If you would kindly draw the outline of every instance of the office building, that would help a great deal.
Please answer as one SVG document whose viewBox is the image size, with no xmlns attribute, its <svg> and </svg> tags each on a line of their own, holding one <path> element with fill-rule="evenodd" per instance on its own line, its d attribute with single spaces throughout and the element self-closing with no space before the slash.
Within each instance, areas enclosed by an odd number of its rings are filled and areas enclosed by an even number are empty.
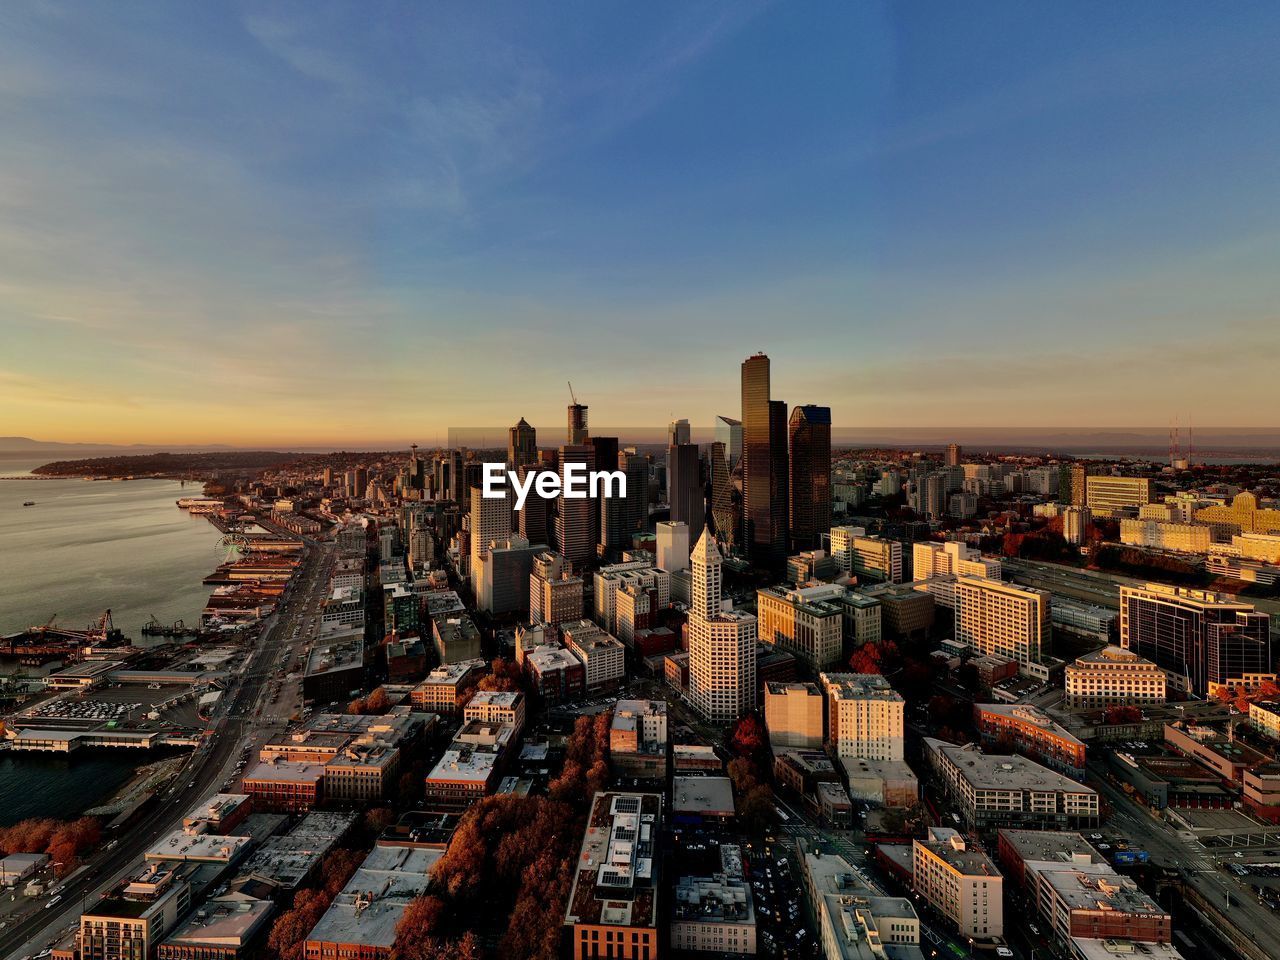
<svg viewBox="0 0 1280 960">
<path fill-rule="evenodd" d="M 1217 593 L 1149 583 L 1141 587 L 1121 585 L 1120 646 L 1150 660 L 1165 672 L 1169 686 L 1181 691 L 1210 696 L 1225 688 L 1255 686 L 1261 676 L 1274 674 L 1268 614 L 1257 612 L 1252 605 Z"/>
<path fill-rule="evenodd" d="M 565 646 L 583 663 L 585 688 L 589 695 L 618 686 L 625 676 L 625 647 L 616 639 L 590 620 L 583 620 L 564 622 L 560 627 Z"/>
<path fill-rule="evenodd" d="M 1167 696 L 1167 679 L 1163 670 L 1153 662 L 1131 650 L 1110 645 L 1101 650 L 1083 656 L 1065 667 L 1065 700 L 1068 707 L 1078 709 L 1097 709 L 1121 705 L 1144 706 L 1165 703 Z"/>
<path fill-rule="evenodd" d="M 883 676 L 873 674 L 821 673 L 820 678 L 827 702 L 827 741 L 829 749 L 838 758 L 858 758 L 882 761 L 904 761 L 904 700 Z"/>
<path fill-rule="evenodd" d="M 796 682 L 769 682 L 764 685 L 764 705 L 765 721 L 770 743 L 776 751 L 784 748 L 821 749 L 824 739 L 824 696 L 816 684 Z"/>
<path fill-rule="evenodd" d="M 979 849 L 971 849 L 962 835 L 954 829 L 930 826 L 925 840 L 913 839 L 912 886 L 921 898 L 951 922 L 960 936 L 979 941 L 1003 936 L 1003 878 L 991 860 Z"/>
<path fill-rule="evenodd" d="M 697 445 L 685 443 L 668 447 L 667 458 L 667 475 L 671 521 L 686 524 L 693 539 L 700 535 L 705 522 L 706 506 L 700 459 Z"/>
<path fill-rule="evenodd" d="M 483 487 L 475 486 L 470 489 L 470 560 L 471 584 L 474 595 L 479 596 L 480 592 L 479 575 L 479 561 L 487 556 L 491 547 L 495 542 L 506 541 L 512 534 L 513 503 L 509 487 L 504 486 L 504 495 L 499 498 L 488 498 L 483 496 Z"/>
<path fill-rule="evenodd" d="M 961 465 L 962 455 L 962 449 L 960 445 L 954 442 L 947 445 L 944 464 L 948 467 L 957 467 Z"/>
<path fill-rule="evenodd" d="M 576 403 L 576 397 L 567 409 L 567 424 L 566 443 L 571 446 L 578 446 L 588 443 L 588 405 Z"/>
<path fill-rule="evenodd" d="M 653 557 L 642 555 L 637 558 L 604 567 L 595 572 L 593 580 L 594 619 L 607 632 L 617 636 L 620 632 L 618 617 L 618 593 L 627 584 L 652 592 L 656 600 L 656 609 L 665 609 L 671 602 L 671 574 L 665 570 L 657 568 Z"/>
<path fill-rule="evenodd" d="M 1045 830 L 1096 827 L 1100 815 L 1098 794 L 1089 788 L 1016 754 L 989 754 L 980 752 L 976 745 L 957 746 L 931 738 L 924 738 L 926 757 L 966 829 L 982 831 L 997 827 L 1020 827 Z"/>
<path fill-rule="evenodd" d="M 740 420 L 718 415 L 715 421 L 713 441 L 724 445 L 725 459 L 730 472 L 737 466 L 743 455 L 743 426 Z"/>
<path fill-rule="evenodd" d="M 410 693 L 410 701 L 415 709 L 448 717 L 460 716 L 465 702 L 464 697 L 467 690 L 474 688 L 487 669 L 487 663 L 481 659 L 472 659 L 442 665 L 433 669 Z"/>
<path fill-rule="evenodd" d="M 1174 552 L 1207 553 L 1213 545 L 1212 530 L 1209 526 L 1197 524 L 1166 522 L 1147 519 L 1124 518 L 1120 522 L 1120 539 L 1123 544 Z"/>
<path fill-rule="evenodd" d="M 714 528 L 713 532 L 728 553 L 736 553 L 742 541 L 742 504 L 739 492 L 734 483 L 726 446 L 723 442 L 717 441 L 712 444 L 710 449 L 711 517 Z"/>
<path fill-rule="evenodd" d="M 534 557 L 546 552 L 546 544 L 531 544 L 516 533 L 503 538 L 490 541 L 488 548 L 475 558 L 472 573 L 476 587 L 475 598 L 478 609 L 491 615 L 522 614 L 528 611 L 530 600 L 529 587 Z"/>
<path fill-rule="evenodd" d="M 594 795 L 579 855 L 574 862 L 574 873 L 564 920 L 569 936 L 570 954 L 576 960 L 656 960 L 662 951 L 659 931 L 668 927 L 658 919 L 658 844 L 663 798 L 660 793 L 598 793 Z"/>
<path fill-rule="evenodd" d="M 682 521 L 674 520 L 656 523 L 656 563 L 659 568 L 672 573 L 688 569 L 690 549 L 690 525 Z M 699 536 L 702 529 L 698 528 Z"/>
<path fill-rule="evenodd" d="M 864 527 L 854 526 L 837 526 L 830 529 L 831 553 L 840 569 L 845 573 L 863 579 L 881 582 L 901 583 L 903 579 L 902 544 L 897 541 L 867 535 Z"/>
<path fill-rule="evenodd" d="M 831 412 L 829 406 L 803 405 L 792 409 L 788 430 L 789 446 L 788 459 L 789 471 L 789 518 L 791 543 L 797 548 L 813 548 L 819 546 L 820 537 L 830 531 L 832 510 L 831 465 Z"/>
<path fill-rule="evenodd" d="M 570 620 L 582 619 L 583 614 L 583 597 L 584 587 L 582 577 L 572 576 L 572 565 L 560 554 L 550 551 L 542 551 L 532 558 L 529 579 L 529 600 L 530 622 L 534 624 L 556 624 Z"/>
<path fill-rule="evenodd" d="M 574 570 L 587 570 L 596 557 L 598 500 L 591 498 L 567 498 L 564 492 L 566 466 L 571 463 L 584 464 L 588 473 L 595 469 L 595 448 L 587 443 L 565 445 L 559 451 L 559 469 L 562 492 L 556 502 L 556 537 L 558 550 L 572 565 Z"/>
<path fill-rule="evenodd" d="M 1195 520 L 1201 523 L 1221 525 L 1230 532 L 1268 534 L 1280 534 L 1280 509 L 1270 508 L 1260 508 L 1257 494 L 1245 491 L 1236 495 L 1229 505 L 1214 505 L 1196 509 L 1194 515 Z"/>
<path fill-rule="evenodd" d="M 1032 588 L 1026 588 L 978 577 L 959 577 L 956 582 L 955 626 L 957 640 L 968 644 L 981 653 L 1016 661 L 1021 673 L 1047 680 L 1049 672 L 1043 662 L 1043 648 L 1049 634 L 1051 596 L 1048 591 Z"/>
<path fill-rule="evenodd" d="M 753 563 L 766 569 L 782 571 L 787 554 L 787 523 L 785 409 L 782 418 L 782 437 L 774 437 L 776 416 L 771 407 L 769 357 L 757 353 L 743 362 L 741 372 L 743 451 L 743 507 L 746 544 Z"/>
<path fill-rule="evenodd" d="M 1084 504 L 1092 513 L 1107 516 L 1122 514 L 1136 515 L 1141 507 L 1153 501 L 1154 481 L 1150 478 L 1095 475 L 1086 477 L 1086 499 Z"/>
<path fill-rule="evenodd" d="M 692 602 L 687 624 L 689 651 L 689 698 L 694 707 L 707 719 L 724 722 L 731 721 L 756 708 L 756 657 L 757 623 L 755 616 L 721 609 L 721 556 L 714 538 L 705 529 L 691 556 Z"/>
<path fill-rule="evenodd" d="M 508 438 L 508 456 L 507 461 L 509 469 L 517 470 L 521 467 L 535 464 L 538 460 L 538 454 L 536 438 L 536 430 L 522 417 L 515 426 L 509 427 Z"/>
<path fill-rule="evenodd" d="M 554 530 L 550 521 L 554 500 L 543 498 L 534 487 L 530 486 L 522 509 L 518 511 L 518 533 L 532 543 L 550 543 Z M 526 483 L 529 474 L 552 469 L 551 465 L 540 460 L 534 463 L 522 465 L 517 470 L 521 484 Z"/>
<path fill-rule="evenodd" d="M 836 584 L 789 589 L 778 587 L 767 587 L 757 591 L 758 636 L 761 642 L 777 646 L 792 653 L 815 672 L 825 670 L 839 663 L 842 657 L 844 630 L 844 609 L 833 600 L 846 591 Z"/>
<path fill-rule="evenodd" d="M 686 419 L 672 420 L 668 426 L 668 447 L 673 446 L 690 444 L 691 440 L 691 433 L 690 422 Z"/>
</svg>

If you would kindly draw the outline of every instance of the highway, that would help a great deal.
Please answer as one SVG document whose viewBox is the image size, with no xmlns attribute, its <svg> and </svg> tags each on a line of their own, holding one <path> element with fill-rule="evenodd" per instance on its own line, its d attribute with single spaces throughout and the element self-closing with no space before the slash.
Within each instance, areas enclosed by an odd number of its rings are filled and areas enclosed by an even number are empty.
<svg viewBox="0 0 1280 960">
<path fill-rule="evenodd" d="M 267 700 L 268 679 L 280 672 L 295 627 L 303 628 L 327 586 L 327 570 L 333 555 L 331 546 L 309 550 L 292 596 L 265 624 L 240 673 L 227 690 L 211 736 L 188 759 L 165 792 L 152 799 L 142 816 L 86 862 L 88 867 L 61 885 L 59 904 L 39 910 L 0 933 L 0 956 L 12 960 L 39 953 L 79 923 L 80 912 L 117 884 L 126 872 L 137 869 L 145 852 L 161 838 L 181 826 L 182 817 L 198 803 L 220 790 L 223 782 L 234 774 L 234 766 L 245 746 L 256 740 L 260 732 L 259 716 Z"/>
</svg>

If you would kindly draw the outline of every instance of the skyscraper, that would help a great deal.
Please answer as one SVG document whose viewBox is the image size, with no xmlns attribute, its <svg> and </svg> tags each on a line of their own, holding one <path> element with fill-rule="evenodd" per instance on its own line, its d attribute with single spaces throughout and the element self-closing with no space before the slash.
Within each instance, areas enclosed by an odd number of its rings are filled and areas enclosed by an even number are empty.
<svg viewBox="0 0 1280 960">
<path fill-rule="evenodd" d="M 568 416 L 567 443 L 571 445 L 580 445 L 586 443 L 588 435 L 588 409 L 587 405 L 577 403 L 576 399 L 568 407 L 567 412 Z"/>
<path fill-rule="evenodd" d="M 730 471 L 736 467 L 742 456 L 743 450 L 743 430 L 742 421 L 724 416 L 718 416 L 715 421 L 714 436 L 714 441 L 725 444 L 726 460 Z"/>
<path fill-rule="evenodd" d="M 707 719 L 719 722 L 729 722 L 754 709 L 756 701 L 756 653 L 757 619 L 749 614 L 721 611 L 721 556 L 713 535 L 704 530 L 691 556 L 691 605 L 688 621 L 689 651 L 689 698 L 694 707 Z"/>
<path fill-rule="evenodd" d="M 621 542 L 629 538 L 629 533 L 623 531 L 620 519 L 624 514 L 624 504 L 623 500 L 603 497 L 591 500 L 595 524 L 597 556 L 607 556 L 616 549 L 628 549 L 630 544 Z M 619 469 L 619 442 L 617 437 L 604 437 L 592 436 L 586 441 L 593 451 L 593 461 L 596 469 L 614 471 Z"/>
<path fill-rule="evenodd" d="M 733 552 L 741 541 L 741 504 L 734 485 L 725 444 L 719 440 L 710 445 L 710 463 L 713 531 L 720 542 Z"/>
<path fill-rule="evenodd" d="M 960 466 L 962 453 L 960 444 L 954 443 L 948 444 L 946 451 L 945 465 L 949 467 Z"/>
<path fill-rule="evenodd" d="M 567 498 L 562 492 L 557 502 L 556 531 L 558 549 L 576 570 L 588 570 L 596 556 L 597 531 L 597 501 L 590 498 Z M 595 468 L 595 448 L 589 444 L 563 445 L 559 455 L 559 468 L 562 490 L 565 484 L 565 466 L 570 463 L 584 463 L 588 472 Z"/>
<path fill-rule="evenodd" d="M 668 434 L 668 446 L 687 444 L 691 443 L 691 433 L 690 424 L 687 419 L 672 420 L 669 425 Z"/>
<path fill-rule="evenodd" d="M 470 489 L 470 570 L 474 595 L 478 598 L 480 594 L 479 580 L 481 571 L 481 560 L 488 556 L 492 543 L 508 540 L 512 531 L 512 498 L 509 485 L 504 487 L 504 495 L 499 498 L 484 497 L 482 486 L 476 485 Z"/>
<path fill-rule="evenodd" d="M 688 526 L 691 539 L 700 535 L 705 522 L 705 492 L 701 470 L 701 464 L 697 445 L 686 443 L 668 447 L 668 482 L 671 520 L 684 523 Z"/>
<path fill-rule="evenodd" d="M 517 470 L 522 466 L 536 462 L 538 458 L 535 429 L 522 417 L 515 426 L 509 427 L 508 458 L 508 464 L 511 469 Z"/>
<path fill-rule="evenodd" d="M 828 532 L 831 526 L 832 506 L 831 481 L 831 416 L 829 406 L 804 405 L 793 408 L 789 426 L 789 489 L 790 497 L 789 518 L 792 543 L 797 548 L 806 549 L 818 547 L 820 535 Z"/>
<path fill-rule="evenodd" d="M 771 483 L 770 500 L 770 512 L 773 519 L 773 535 L 774 549 L 780 557 L 784 567 L 790 548 L 789 514 L 790 496 L 789 488 L 788 423 L 787 404 L 781 400 L 771 400 L 769 406 L 770 479 Z"/>
<path fill-rule="evenodd" d="M 743 447 L 743 488 L 745 541 L 753 563 L 778 572 L 785 566 L 787 511 L 785 454 L 786 446 L 786 428 L 785 405 L 781 417 L 781 436 L 774 437 L 777 416 L 770 400 L 770 361 L 767 355 L 757 353 L 744 361 L 741 370 L 741 388 Z"/>
</svg>

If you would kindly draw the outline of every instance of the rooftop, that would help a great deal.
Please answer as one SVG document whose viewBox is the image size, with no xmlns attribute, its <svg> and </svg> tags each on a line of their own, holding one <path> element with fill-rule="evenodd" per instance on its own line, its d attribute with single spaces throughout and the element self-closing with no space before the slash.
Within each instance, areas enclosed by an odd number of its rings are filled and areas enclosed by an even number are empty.
<svg viewBox="0 0 1280 960">
<path fill-rule="evenodd" d="M 273 913 L 275 904 L 268 900 L 238 900 L 234 901 L 208 901 L 205 906 L 194 912 L 166 938 L 165 943 L 193 946 L 225 947 L 242 945 L 252 938 Z"/>
<path fill-rule="evenodd" d="M 960 776 L 977 789 L 1019 789 L 1035 791 L 1056 791 L 1068 793 L 1096 793 L 1092 789 L 1016 754 L 983 754 L 971 744 L 962 747 L 931 738 L 924 738 L 927 748 L 936 755 L 944 756 L 958 771 Z"/>
<path fill-rule="evenodd" d="M 903 698 L 881 674 L 832 673 L 822 673 L 820 677 L 828 694 L 838 700 L 878 700 L 902 702 Z"/>
<path fill-rule="evenodd" d="M 566 911 L 566 923 L 598 924 L 623 927 L 652 928 L 658 926 L 654 856 L 663 799 L 659 793 L 598 793 L 593 796 L 592 808 L 577 861 L 577 867 Z"/>
<path fill-rule="evenodd" d="M 996 878 L 1002 877 L 994 864 L 986 854 L 980 850 L 969 848 L 962 834 L 952 828 L 938 827 L 929 827 L 927 839 L 923 841 L 916 839 L 913 844 L 927 849 L 937 857 L 962 874 L 968 876 L 984 876 Z"/>
<path fill-rule="evenodd" d="M 672 793 L 672 810 L 675 814 L 690 813 L 720 816 L 733 816 L 735 809 L 731 780 L 725 777 L 678 776 L 673 778 Z"/>
<path fill-rule="evenodd" d="M 396 926 L 409 903 L 427 889 L 431 869 L 443 854 L 443 850 L 415 847 L 375 846 L 306 938 L 309 943 L 358 944 L 362 947 L 390 948 L 395 940 Z"/>
</svg>

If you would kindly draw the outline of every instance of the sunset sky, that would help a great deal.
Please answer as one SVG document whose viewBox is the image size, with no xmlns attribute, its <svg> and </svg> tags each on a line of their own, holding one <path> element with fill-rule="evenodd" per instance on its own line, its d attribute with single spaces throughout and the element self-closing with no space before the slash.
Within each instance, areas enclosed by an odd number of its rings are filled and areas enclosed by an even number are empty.
<svg viewBox="0 0 1280 960">
<path fill-rule="evenodd" d="M 772 355 L 775 397 L 831 405 L 836 426 L 1161 425 L 1175 416 L 1226 426 L 1275 426 L 1280 327 L 1280 7 L 1266 3 L 662 3 L 276 4 L 14 2 L 0 4 L 0 434 L 69 441 L 272 444 L 405 442 L 440 435 L 451 425 L 562 422 L 570 379 L 597 423 L 631 425 L 739 414 L 738 364 L 757 349 Z"/>
</svg>

